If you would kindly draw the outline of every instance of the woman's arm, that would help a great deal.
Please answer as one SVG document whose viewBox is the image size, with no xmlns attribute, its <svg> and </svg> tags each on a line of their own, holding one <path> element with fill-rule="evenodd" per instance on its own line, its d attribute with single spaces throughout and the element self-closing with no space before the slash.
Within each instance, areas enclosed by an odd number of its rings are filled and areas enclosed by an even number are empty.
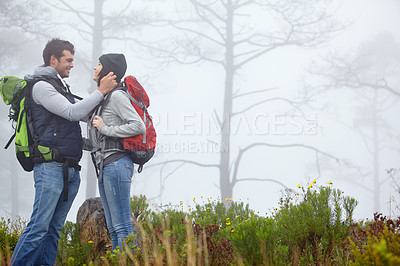
<svg viewBox="0 0 400 266">
<path fill-rule="evenodd" d="M 145 133 L 146 129 L 144 124 L 142 120 L 136 111 L 133 107 L 130 101 L 124 91 L 119 90 L 112 93 L 110 100 L 106 106 L 111 109 L 113 113 L 121 119 L 124 123 L 121 125 L 106 125 L 100 117 L 96 116 L 93 122 L 93 126 L 98 129 L 101 134 L 111 137 L 123 138 L 137 135 Z"/>
</svg>

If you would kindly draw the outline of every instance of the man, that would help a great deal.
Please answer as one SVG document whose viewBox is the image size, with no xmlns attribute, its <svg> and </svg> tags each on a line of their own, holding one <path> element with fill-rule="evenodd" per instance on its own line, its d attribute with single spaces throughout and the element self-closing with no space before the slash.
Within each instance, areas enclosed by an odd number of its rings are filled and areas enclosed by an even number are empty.
<svg viewBox="0 0 400 266">
<path fill-rule="evenodd" d="M 11 260 L 13 265 L 53 265 L 57 254 L 59 235 L 71 206 L 79 188 L 80 180 L 79 168 L 78 164 L 82 156 L 82 139 L 80 127 L 78 121 L 85 118 L 90 111 L 102 100 L 104 95 L 116 87 L 115 75 L 111 72 L 102 79 L 98 89 L 81 101 L 76 102 L 69 91 L 69 87 L 63 79 L 69 77 L 70 71 L 73 67 L 74 55 L 74 47 L 70 42 L 58 39 L 51 39 L 43 50 L 44 65 L 38 67 L 34 74 L 25 78 L 34 82 L 31 94 L 30 101 L 34 135 L 39 145 L 51 148 L 53 161 L 44 161 L 42 156 L 35 157 L 34 177 L 35 195 L 32 215 L 24 232 L 21 236 L 16 246 Z"/>
</svg>

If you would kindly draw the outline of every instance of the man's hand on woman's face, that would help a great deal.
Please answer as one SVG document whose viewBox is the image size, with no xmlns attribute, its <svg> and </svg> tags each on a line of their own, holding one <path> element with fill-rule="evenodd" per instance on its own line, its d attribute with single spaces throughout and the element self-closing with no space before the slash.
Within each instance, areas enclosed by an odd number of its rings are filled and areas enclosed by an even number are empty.
<svg viewBox="0 0 400 266">
<path fill-rule="evenodd" d="M 117 86 L 116 77 L 113 72 L 110 72 L 100 80 L 100 84 L 98 88 L 99 91 L 104 95 L 108 93 L 108 92 L 112 90 Z"/>
</svg>

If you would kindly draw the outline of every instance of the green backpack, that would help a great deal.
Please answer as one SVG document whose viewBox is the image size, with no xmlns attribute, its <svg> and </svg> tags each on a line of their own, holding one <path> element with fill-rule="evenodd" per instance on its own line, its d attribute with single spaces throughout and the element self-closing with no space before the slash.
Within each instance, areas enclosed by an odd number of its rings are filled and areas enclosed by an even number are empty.
<svg viewBox="0 0 400 266">
<path fill-rule="evenodd" d="M 3 76 L 0 80 L 0 94 L 5 104 L 10 105 L 9 118 L 13 123 L 13 128 L 15 129 L 15 133 L 11 137 L 5 147 L 7 149 L 15 137 L 15 150 L 17 158 L 24 170 L 29 172 L 33 170 L 34 165 L 33 158 L 39 155 L 43 161 L 51 161 L 53 156 L 50 148 L 38 145 L 37 144 L 41 136 L 44 132 L 41 133 L 37 139 L 33 140 L 33 126 L 31 122 L 31 115 L 29 102 L 31 89 L 33 85 L 37 80 L 29 83 L 25 80 L 14 76 Z"/>
</svg>

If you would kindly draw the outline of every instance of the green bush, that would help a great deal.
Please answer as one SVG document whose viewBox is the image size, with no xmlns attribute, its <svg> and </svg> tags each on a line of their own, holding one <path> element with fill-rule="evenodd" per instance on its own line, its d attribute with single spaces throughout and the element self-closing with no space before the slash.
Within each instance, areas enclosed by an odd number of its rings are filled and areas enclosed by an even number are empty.
<svg viewBox="0 0 400 266">
<path fill-rule="evenodd" d="M 60 234 L 60 238 L 58 247 L 58 251 L 56 260 L 59 265 L 80 265 L 87 264 L 96 259 L 99 259 L 97 254 L 95 254 L 91 243 L 87 242 L 81 244 L 79 233 L 79 225 L 71 222 L 67 221 L 64 226 Z"/>
<path fill-rule="evenodd" d="M 145 222 L 146 220 L 147 215 L 151 213 L 151 211 L 148 203 L 147 202 L 147 198 L 143 195 L 139 195 L 141 196 L 133 196 L 131 199 L 130 203 L 130 207 L 136 221 Z"/>
<path fill-rule="evenodd" d="M 277 225 L 277 234 L 282 244 L 288 246 L 291 258 L 294 264 L 302 263 L 307 264 L 330 264 L 338 258 L 333 258 L 335 251 L 343 241 L 344 242 L 349 234 L 349 230 L 353 221 L 353 211 L 357 204 L 356 200 L 350 197 L 343 196 L 341 191 L 327 187 L 320 187 L 318 190 L 309 188 L 303 192 L 302 198 L 294 198 L 282 202 L 286 202 L 274 217 Z M 299 203 L 292 203 L 297 201 Z"/>
<path fill-rule="evenodd" d="M 101 262 L 103 262 L 102 265 L 110 265 L 114 266 L 123 265 L 131 265 L 131 262 L 134 261 L 134 255 L 132 254 L 132 250 L 134 250 L 135 244 L 135 237 L 133 234 L 129 234 L 131 235 L 128 235 L 125 243 L 122 249 L 121 249 L 118 245 L 116 250 L 111 251 L 107 251 L 105 255 L 100 257 Z M 137 258 L 138 254 L 136 254 Z"/>
<path fill-rule="evenodd" d="M 236 202 L 230 201 L 226 204 L 230 207 L 227 209 L 224 203 L 218 200 L 212 201 L 209 200 L 206 204 L 202 205 L 200 204 L 196 204 L 195 208 L 190 214 L 193 218 L 197 224 L 202 226 L 211 225 L 218 225 L 222 228 L 225 228 L 227 221 L 240 220 L 244 220 L 255 214 L 250 210 L 248 203 L 245 206 L 243 202 Z"/>
<path fill-rule="evenodd" d="M 368 239 L 367 244 L 363 246 L 361 251 L 353 242 L 351 248 L 354 256 L 354 260 L 350 262 L 350 265 L 358 266 L 359 265 L 400 265 L 400 236 L 390 235 L 392 236 L 385 235 L 380 238 L 369 236 Z"/>
<path fill-rule="evenodd" d="M 225 221 L 227 217 L 226 208 L 223 202 L 219 201 L 209 201 L 203 205 L 199 204 L 196 203 L 194 210 L 190 213 L 196 223 L 203 227 L 207 225 L 217 225 L 221 227 L 225 226 Z"/>
<path fill-rule="evenodd" d="M 350 239 L 351 252 L 353 256 L 350 265 L 400 265 L 400 217 L 395 220 L 389 219 L 384 216 L 380 213 L 375 213 L 373 221 L 367 222 L 355 223 L 352 228 L 349 239 Z"/>
<path fill-rule="evenodd" d="M 19 218 L 14 221 L 13 222 L 10 218 L 6 219 L 2 217 L 0 219 L 0 255 L 5 259 L 11 256 L 14 249 L 17 243 L 19 238 L 23 232 L 26 225 L 26 221 L 25 221 L 20 218 Z"/>
<path fill-rule="evenodd" d="M 182 202 L 178 207 L 170 205 L 161 210 L 151 210 L 144 195 L 131 198 L 131 207 L 142 234 L 142 242 L 130 252 L 136 236 L 129 237 L 127 241 L 130 247 L 115 250 L 100 257 L 92 247 L 92 243 L 80 243 L 78 224 L 66 222 L 60 236 L 57 265 L 124 265 L 128 264 L 139 265 L 196 265 L 349 265 L 363 265 L 367 264 L 386 265 L 394 265 L 400 263 L 400 220 L 393 221 L 379 214 L 375 215 L 374 221 L 358 224 L 353 222 L 353 212 L 357 204 L 353 198 L 344 196 L 341 191 L 327 187 L 315 188 L 314 182 L 308 189 L 300 189 L 299 194 L 292 190 L 286 190 L 286 194 L 280 199 L 280 209 L 274 209 L 271 217 L 261 217 L 250 210 L 249 205 L 242 202 L 234 202 L 229 199 L 225 201 L 207 199 L 204 204 L 196 204 L 192 209 L 189 205 L 189 212 L 184 212 Z M 0 221 L 0 245 L 2 254 L 11 254 L 25 226 L 23 222 L 15 223 L 3 218 Z M 9 263 L 8 259 L 3 256 L 0 263 Z M 9 246 L 7 250 L 6 242 Z"/>
<path fill-rule="evenodd" d="M 225 229 L 225 233 L 227 234 L 229 239 L 233 244 L 235 248 L 246 265 L 276 265 L 281 261 L 283 265 L 287 265 L 287 252 L 282 252 L 282 248 L 278 244 L 278 239 L 276 233 L 276 225 L 275 220 L 256 216 L 241 221 L 240 219 L 235 220 L 231 223 L 230 227 Z"/>
<path fill-rule="evenodd" d="M 195 223 L 194 222 L 193 231 L 195 236 L 197 240 L 195 246 L 201 253 L 200 258 L 207 257 L 208 262 L 212 265 L 232 265 L 235 259 L 234 252 L 234 248 L 232 242 L 227 238 L 225 238 L 221 232 L 221 228 L 217 225 L 207 225 L 203 227 Z"/>
</svg>

